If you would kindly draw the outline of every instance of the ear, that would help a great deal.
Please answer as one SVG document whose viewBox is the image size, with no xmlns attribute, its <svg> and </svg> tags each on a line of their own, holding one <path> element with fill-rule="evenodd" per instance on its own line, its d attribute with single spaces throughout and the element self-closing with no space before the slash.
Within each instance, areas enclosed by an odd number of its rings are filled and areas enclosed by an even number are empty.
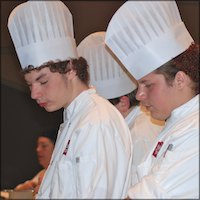
<svg viewBox="0 0 200 200">
<path fill-rule="evenodd" d="M 188 77 L 183 71 L 179 71 L 179 73 L 178 71 L 175 77 L 174 83 L 175 83 L 177 88 L 180 89 L 181 89 L 186 85 L 188 81 Z"/>
<path fill-rule="evenodd" d="M 76 71 L 72 70 L 71 70 L 65 74 L 68 80 L 70 80 L 74 79 L 75 76 L 76 78 Z"/>
<path fill-rule="evenodd" d="M 121 111 L 119 112 L 125 113 L 129 110 L 130 104 L 129 98 L 127 96 L 123 96 L 121 97 L 120 98 L 120 102 L 118 104 L 119 107 L 117 108 Z"/>
</svg>

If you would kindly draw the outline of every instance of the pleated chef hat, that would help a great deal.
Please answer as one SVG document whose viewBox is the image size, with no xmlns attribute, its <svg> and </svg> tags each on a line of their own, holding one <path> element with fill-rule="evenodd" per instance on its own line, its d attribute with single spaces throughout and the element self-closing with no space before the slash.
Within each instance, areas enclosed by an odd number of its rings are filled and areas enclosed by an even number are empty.
<svg viewBox="0 0 200 200">
<path fill-rule="evenodd" d="M 111 99 L 119 97 L 127 94 L 131 92 L 137 88 L 132 79 L 127 75 L 118 62 L 114 58 L 106 47 L 104 42 L 105 38 L 105 32 L 97 32 L 91 34 L 84 39 L 77 47 L 78 51 L 78 55 L 84 57 L 87 61 L 89 66 L 90 76 L 90 84 L 96 87 L 97 92 L 102 96 L 107 99 Z"/>
<path fill-rule="evenodd" d="M 105 42 L 108 46 L 119 59 L 131 74 L 138 80 L 161 66 L 189 48 L 193 40 L 181 19 L 178 8 L 175 1 L 127 1 L 116 11 L 109 24 L 107 29 Z"/>
<path fill-rule="evenodd" d="M 29 65 L 33 65 L 34 67 L 38 67 L 45 63 L 49 61 L 67 60 L 70 58 L 77 58 L 77 54 L 76 43 L 74 37 L 72 16 L 68 8 L 60 1 L 28 1 L 17 6 L 11 13 L 8 20 L 8 28 L 16 50 L 21 66 L 23 69 Z"/>
</svg>

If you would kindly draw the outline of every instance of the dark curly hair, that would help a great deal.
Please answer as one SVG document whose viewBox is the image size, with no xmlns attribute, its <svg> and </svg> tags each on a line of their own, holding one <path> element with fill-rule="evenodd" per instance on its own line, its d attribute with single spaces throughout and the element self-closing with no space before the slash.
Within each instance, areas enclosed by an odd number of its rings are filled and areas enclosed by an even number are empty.
<svg viewBox="0 0 200 200">
<path fill-rule="evenodd" d="M 140 105 L 139 104 L 139 102 L 136 98 L 137 89 L 134 90 L 130 93 L 122 96 L 127 96 L 129 99 L 130 104 L 130 108 L 134 106 Z M 108 99 L 110 102 L 111 103 L 114 105 L 118 104 L 120 101 L 120 97 L 116 97 L 118 98 Z"/>
<path fill-rule="evenodd" d="M 163 74 L 168 84 L 171 85 L 172 81 L 174 80 L 175 76 L 178 71 L 182 71 L 188 75 L 192 81 L 192 90 L 194 91 L 195 95 L 198 94 L 199 94 L 199 75 L 200 71 L 199 64 L 199 56 L 200 58 L 199 49 L 199 44 L 192 43 L 188 49 L 181 54 L 176 57 L 155 70 L 155 73 L 159 74 Z"/>
<path fill-rule="evenodd" d="M 53 72 L 59 72 L 60 74 L 64 74 L 72 70 L 76 71 L 76 73 L 78 77 L 81 81 L 87 85 L 89 84 L 89 79 L 88 64 L 86 60 L 82 57 L 77 58 L 79 59 L 73 59 L 62 61 L 59 60 L 55 62 L 51 61 L 48 62 L 38 67 L 36 67 L 32 65 L 30 65 L 21 72 L 24 74 L 29 73 L 33 70 L 41 70 L 42 68 L 49 67 L 50 71 Z"/>
</svg>

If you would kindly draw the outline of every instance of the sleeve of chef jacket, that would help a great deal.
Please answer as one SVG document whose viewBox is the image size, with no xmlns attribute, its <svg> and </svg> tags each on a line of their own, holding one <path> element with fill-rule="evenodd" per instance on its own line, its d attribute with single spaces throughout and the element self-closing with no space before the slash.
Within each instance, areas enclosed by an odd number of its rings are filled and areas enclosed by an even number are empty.
<svg viewBox="0 0 200 200">
<path fill-rule="evenodd" d="M 129 177 L 130 168 L 131 164 L 130 162 L 131 158 L 131 146 L 130 135 L 128 127 L 121 126 L 121 130 L 116 129 L 119 128 L 111 124 L 107 125 L 104 124 L 90 125 L 87 124 L 80 129 L 75 135 L 74 142 L 73 146 L 74 146 L 73 150 L 75 154 L 75 165 L 74 167 L 76 183 L 76 198 L 90 198 L 88 199 L 97 198 L 114 198 L 118 199 L 124 197 L 127 193 L 128 188 L 124 188 L 126 187 L 127 176 Z M 123 132 L 119 135 L 119 131 Z"/>
<path fill-rule="evenodd" d="M 167 151 L 165 155 L 162 155 L 147 175 L 142 178 L 139 183 L 135 185 L 129 189 L 128 194 L 129 198 L 133 199 L 144 198 L 179 198 L 197 198 L 199 194 L 198 195 L 199 181 L 198 179 L 199 175 L 199 152 L 198 148 L 199 144 L 199 138 L 198 131 L 194 129 L 194 130 L 187 132 L 183 134 L 174 134 L 171 139 L 173 145 L 173 149 L 171 151 Z"/>
</svg>

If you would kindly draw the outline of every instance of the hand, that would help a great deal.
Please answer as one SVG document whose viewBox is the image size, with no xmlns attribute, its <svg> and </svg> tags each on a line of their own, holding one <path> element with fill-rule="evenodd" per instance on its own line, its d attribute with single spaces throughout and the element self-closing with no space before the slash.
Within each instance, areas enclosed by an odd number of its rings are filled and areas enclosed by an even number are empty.
<svg viewBox="0 0 200 200">
<path fill-rule="evenodd" d="M 34 190 L 34 195 L 36 195 L 38 193 L 39 189 L 40 186 L 44 175 L 45 171 L 43 171 L 39 174 L 38 183 L 35 187 Z"/>
<path fill-rule="evenodd" d="M 38 184 L 34 189 L 33 194 L 36 195 L 37 194 L 39 190 L 40 184 Z"/>
<path fill-rule="evenodd" d="M 27 181 L 24 183 L 20 184 L 13 189 L 17 191 L 24 190 L 33 189 L 35 187 L 35 183 L 31 181 Z"/>
</svg>

